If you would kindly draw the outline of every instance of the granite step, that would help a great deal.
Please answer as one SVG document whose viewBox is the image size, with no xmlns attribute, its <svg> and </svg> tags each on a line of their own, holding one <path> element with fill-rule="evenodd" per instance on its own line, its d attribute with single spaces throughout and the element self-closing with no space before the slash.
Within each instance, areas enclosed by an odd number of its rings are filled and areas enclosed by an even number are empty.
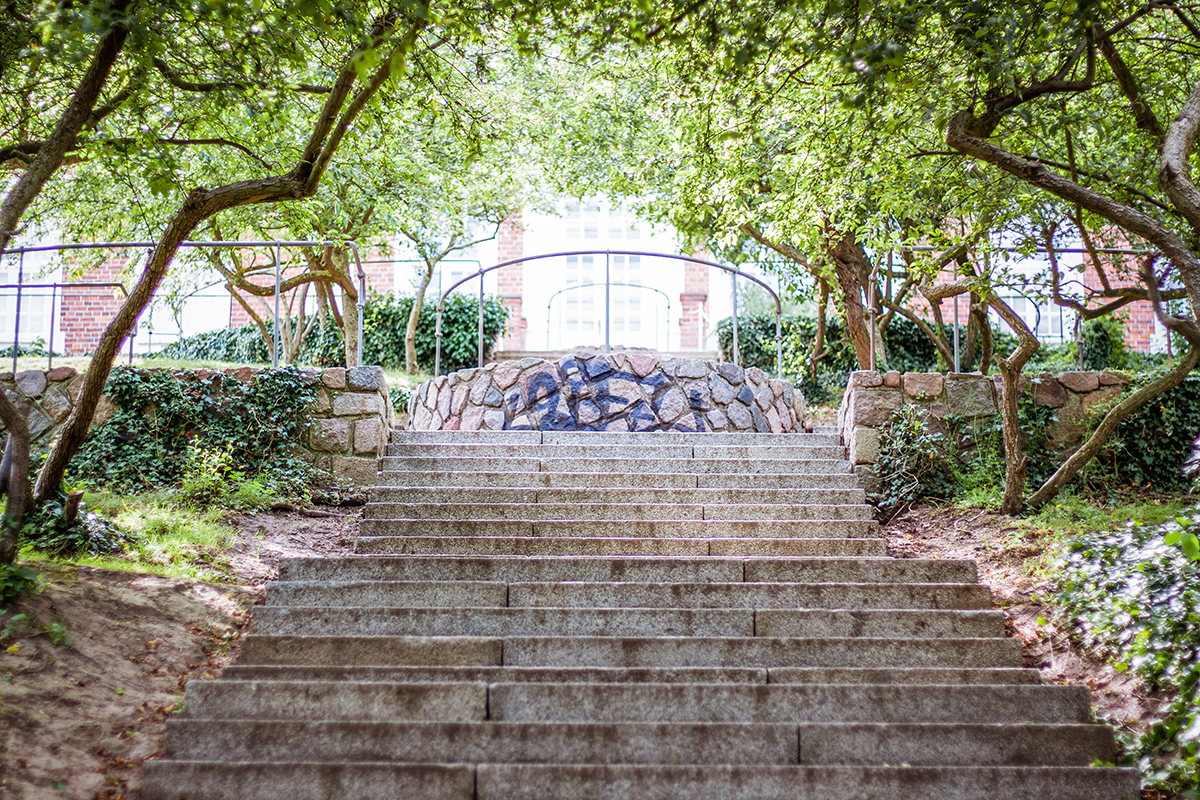
<svg viewBox="0 0 1200 800">
<path fill-rule="evenodd" d="M 538 558 L 510 556 L 460 557 L 394 556 L 353 556 L 334 559 L 313 557 L 288 558 L 280 564 L 281 581 L 427 581 L 578 582 L 736 583 L 745 582 L 814 583 L 975 583 L 978 576 L 973 560 L 869 558 L 729 558 L 593 557 L 577 556 Z"/>
<path fill-rule="evenodd" d="M 159 761 L 146 763 L 146 796 L 160 800 L 264 800 L 328 800 L 332 798 L 430 800 L 544 800 L 548 798 L 584 798 L 594 800 L 825 800 L 834 796 L 842 800 L 1025 800 L 1052 797 L 1059 800 L 1139 800 L 1140 779 L 1132 769 L 1085 767 L 891 767 L 734 765 L 644 765 L 422 764 L 359 762 L 335 764 L 307 762 L 231 762 L 223 761 Z"/>
<path fill-rule="evenodd" d="M 708 458 L 597 458 L 512 457 L 508 458 L 413 456 L 391 457 L 380 458 L 379 472 L 447 472 L 470 473 L 497 472 L 604 473 L 684 473 L 729 475 L 784 474 L 813 474 L 830 473 L 844 475 L 849 472 L 850 462 L 834 458 L 792 459 Z"/>
<path fill-rule="evenodd" d="M 774 582 L 702 583 L 651 583 L 448 581 L 277 581 L 267 586 L 267 607 L 295 608 L 314 607 L 388 607 L 414 610 L 464 608 L 566 608 L 589 609 L 648 608 L 679 609 L 803 609 L 810 610 L 849 609 L 842 614 L 857 614 L 863 626 L 872 625 L 880 613 L 922 609 L 978 610 L 991 608 L 991 598 L 987 588 L 973 583 L 778 583 Z"/>
<path fill-rule="evenodd" d="M 435 537 L 565 537 L 578 538 L 601 537 L 644 538 L 813 538 L 879 538 L 878 524 L 873 520 L 817 519 L 792 520 L 617 519 L 531 519 L 497 517 L 493 519 L 429 519 L 407 518 L 363 519 L 360 525 L 360 537 L 402 536 Z"/>
<path fill-rule="evenodd" d="M 244 637 L 241 663 L 252 664 L 335 666 L 476 666 L 637 668 L 661 667 L 776 668 L 780 667 L 927 668 L 987 668 L 1024 666 L 1018 641 L 1006 638 L 911 638 L 829 637 L 815 638 L 721 637 L 552 637 L 548 636 L 472 637 L 369 636 L 351 635 L 309 636 L 250 634 Z"/>
<path fill-rule="evenodd" d="M 240 663 L 224 668 L 221 680 L 361 681 L 384 681 L 404 683 L 433 681 L 454 682 L 470 681 L 488 683 L 506 682 L 581 683 L 644 683 L 843 684 L 977 685 L 998 684 L 1040 684 L 1040 673 L 1037 669 L 1017 667 L 989 668 L 789 668 L 651 667 L 641 668 L 601 667 L 428 666 L 337 666 L 273 665 Z"/>
<path fill-rule="evenodd" d="M 394 761 L 443 763 L 652 764 L 833 764 L 869 766 L 902 763 L 918 766 L 1048 765 L 1089 766 L 1098 758 L 1111 763 L 1117 759 L 1112 729 L 1096 724 L 830 723 L 679 723 L 302 721 L 177 719 L 168 721 L 166 757 L 174 759 L 288 762 L 300 758 L 312 762 L 351 761 Z"/>
<path fill-rule="evenodd" d="M 721 504 L 795 505 L 812 504 L 841 505 L 863 505 L 865 494 L 862 489 L 752 489 L 684 488 L 662 489 L 626 488 L 595 488 L 503 487 L 488 489 L 467 489 L 463 487 L 429 486 L 377 487 L 370 491 L 371 503 L 469 503 L 477 505 L 507 503 L 576 503 Z"/>
<path fill-rule="evenodd" d="M 706 556 L 883 556 L 887 545 L 882 538 L 839 539 L 835 538 L 691 538 L 675 537 L 653 538 L 542 536 L 442 536 L 360 536 L 356 542 L 356 552 L 362 554 L 575 556 Z"/>
<path fill-rule="evenodd" d="M 638 432 L 566 431 L 391 431 L 390 443 L 408 445 L 471 444 L 522 445 L 551 444 L 646 445 L 681 444 L 761 446 L 766 445 L 785 445 L 838 446 L 842 444 L 837 428 L 831 426 L 819 433 L 800 433 L 778 434 L 750 432 L 722 432 L 692 433 L 676 431 Z"/>
<path fill-rule="evenodd" d="M 415 720 L 449 722 L 474 721 L 525 722 L 673 723 L 704 722 L 731 723 L 1000 723 L 1083 724 L 1092 721 L 1087 687 L 1047 685 L 938 686 L 934 685 L 790 685 L 612 683 L 591 685 L 576 683 L 391 683 L 383 681 L 240 681 L 190 681 L 184 698 L 189 719 L 373 721 Z"/>
<path fill-rule="evenodd" d="M 481 503 L 460 500 L 444 503 L 370 503 L 363 509 L 364 519 L 447 520 L 519 520 L 523 522 L 535 522 L 541 520 L 602 521 L 610 520 L 658 522 L 668 520 L 773 520 L 777 521 L 810 520 L 873 520 L 869 507 L 858 505 L 804 504 L 696 504 L 674 503 L 655 504 L 631 502 L 605 503 L 591 502 L 569 503 Z"/>
<path fill-rule="evenodd" d="M 168 722 L 168 759 L 288 762 L 298 758 L 314 762 L 399 761 L 425 763 L 662 763 L 797 764 L 800 758 L 797 726 L 780 724 L 662 723 L 583 723 L 338 721 L 216 720 L 182 719 Z"/>
<path fill-rule="evenodd" d="M 747 473 L 725 474 L 695 473 L 589 472 L 561 473 L 538 471 L 503 471 L 492 469 L 484 472 L 418 470 L 379 472 L 377 479 L 379 487 L 450 486 L 472 488 L 542 487 L 553 488 L 648 488 L 652 489 L 677 488 L 790 489 L 794 488 L 860 490 L 857 478 L 851 474 L 834 472 L 815 474 L 797 473 L 783 474 Z"/>
<path fill-rule="evenodd" d="M 254 623 L 256 634 L 330 636 L 350 629 L 363 636 L 702 636 L 714 637 L 751 636 L 810 638 L 822 637 L 919 638 L 981 638 L 1004 635 L 1004 617 L 999 611 L 899 611 L 853 612 L 708 608 L 470 608 L 318 607 L 267 606 L 256 611 Z"/>
<path fill-rule="evenodd" d="M 1026 800 L 1052 797 L 1056 800 L 1137 800 L 1140 794 L 1137 772 L 1130 769 L 1083 767 L 908 767 L 715 765 L 488 765 L 477 767 L 475 800 L 530 800 L 549 797 L 597 800 L 659 800 L 686 798 L 690 800 L 879 800 Z"/>
</svg>

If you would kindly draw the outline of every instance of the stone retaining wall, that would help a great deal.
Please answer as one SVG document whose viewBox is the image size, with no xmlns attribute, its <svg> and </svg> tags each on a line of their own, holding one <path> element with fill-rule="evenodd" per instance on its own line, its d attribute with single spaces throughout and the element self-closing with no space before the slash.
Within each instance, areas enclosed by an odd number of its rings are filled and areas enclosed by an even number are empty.
<svg viewBox="0 0 1200 800">
<path fill-rule="evenodd" d="M 371 486 L 376 482 L 377 459 L 384 453 L 393 421 L 393 411 L 383 371 L 378 367 L 301 369 L 308 379 L 320 385 L 318 397 L 310 409 L 312 424 L 301 445 L 318 469 L 332 474 L 335 479 L 357 486 Z M 74 367 L 65 366 L 47 370 L 0 373 L 0 388 L 27 418 L 34 447 L 47 447 L 78 402 L 84 378 Z M 261 369 L 245 367 L 221 372 L 226 378 L 250 383 Z M 182 381 L 197 381 L 213 378 L 214 370 L 170 370 Z M 101 398 L 92 425 L 99 425 L 111 417 L 115 410 L 108 398 Z"/>
<path fill-rule="evenodd" d="M 768 378 L 759 368 L 744 369 L 733 364 L 686 358 L 661 360 L 653 354 L 616 353 L 608 355 L 587 352 L 568 355 L 554 361 L 531 357 L 515 362 L 494 363 L 441 376 L 418 387 L 409 401 L 409 427 L 413 430 L 501 430 L 724 431 L 795 432 L 802 429 L 805 408 L 803 395 L 786 382 Z"/>
<path fill-rule="evenodd" d="M 999 402 L 1004 394 L 1000 375 L 920 373 L 857 371 L 851 373 L 839 412 L 839 428 L 860 481 L 869 487 L 874 479 L 880 444 L 880 430 L 901 405 L 915 405 L 923 409 L 932 421 L 939 422 L 951 414 L 969 420 L 999 413 Z M 1035 404 L 1055 408 L 1057 419 L 1049 428 L 1050 442 L 1064 449 L 1064 458 L 1081 443 L 1087 419 L 1095 407 L 1119 396 L 1130 379 L 1121 373 L 1106 371 L 1098 373 L 1079 371 L 1021 377 L 1020 392 L 1032 388 Z"/>
</svg>

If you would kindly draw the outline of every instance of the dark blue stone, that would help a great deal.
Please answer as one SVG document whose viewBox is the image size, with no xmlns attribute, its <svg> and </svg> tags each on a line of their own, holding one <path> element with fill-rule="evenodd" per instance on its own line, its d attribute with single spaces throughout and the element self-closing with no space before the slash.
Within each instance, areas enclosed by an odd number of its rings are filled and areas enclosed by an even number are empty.
<svg viewBox="0 0 1200 800">
<path fill-rule="evenodd" d="M 629 415 L 635 431 L 643 431 L 656 429 L 660 425 L 660 421 L 651 408 L 645 401 L 641 401 L 632 409 Z"/>
<path fill-rule="evenodd" d="M 584 370 L 589 378 L 595 378 L 613 371 L 612 365 L 604 358 L 597 357 L 590 360 L 584 366 Z"/>
<path fill-rule="evenodd" d="M 655 392 L 669 383 L 668 378 L 660 371 L 656 370 L 641 380 L 642 385 L 649 387 Z"/>
<path fill-rule="evenodd" d="M 743 386 L 737 393 L 737 399 L 747 406 L 753 406 L 755 398 L 753 390 L 747 386 Z"/>
</svg>

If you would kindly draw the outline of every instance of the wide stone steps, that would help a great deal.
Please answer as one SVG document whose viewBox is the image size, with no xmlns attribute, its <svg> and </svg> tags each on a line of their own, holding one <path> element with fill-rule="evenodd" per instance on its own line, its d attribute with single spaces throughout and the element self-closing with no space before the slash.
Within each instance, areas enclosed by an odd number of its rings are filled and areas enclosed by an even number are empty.
<svg viewBox="0 0 1200 800">
<path fill-rule="evenodd" d="M 678 636 L 478 636 L 324 635 L 252 634 L 245 637 L 242 656 L 246 663 L 293 665 L 399 665 L 562 667 L 881 667 L 916 668 L 985 667 L 1022 667 L 1019 643 L 1007 638 L 905 638 L 845 637 L 833 638 Z"/>
<path fill-rule="evenodd" d="M 1037 684 L 1040 680 L 1038 670 L 1018 667 L 982 668 L 870 668 L 848 667 L 824 668 L 784 667 L 770 668 L 648 667 L 643 668 L 470 666 L 383 666 L 278 665 L 241 663 L 225 668 L 221 677 L 231 680 L 382 681 L 403 683 L 447 681 L 451 682 L 646 683 L 830 684 L 935 685 Z"/>
<path fill-rule="evenodd" d="M 794 488 L 856 490 L 860 489 L 856 478 L 850 474 L 833 472 L 814 474 L 796 473 L 776 474 L 758 473 L 640 472 L 560 472 L 505 470 L 490 469 L 483 472 L 418 470 L 389 470 L 378 473 L 379 487 L 428 487 L 451 486 L 474 489 L 515 487 L 643 489 L 682 488 L 723 488 L 744 489 L 750 487 L 769 489 L 789 489 Z"/>
<path fill-rule="evenodd" d="M 240 661 L 215 680 L 189 683 L 184 718 L 170 721 L 166 758 L 147 764 L 146 798 L 157 799 L 353 798 L 697 800 L 787 799 L 954 800 L 1135 800 L 1138 780 L 1131 770 L 1090 766 L 1116 759 L 1112 731 L 1093 722 L 1085 687 L 1041 685 L 969 560 L 891 559 L 833 429 L 808 434 L 616 434 L 565 432 L 397 432 L 364 512 L 354 556 L 285 561 L 243 641 Z"/>
<path fill-rule="evenodd" d="M 426 486 L 376 487 L 371 493 L 372 505 L 394 503 L 468 503 L 478 506 L 485 504 L 581 503 L 662 504 L 720 504 L 791 505 L 820 504 L 842 506 L 861 506 L 866 494 L 860 489 L 752 489 L 686 488 L 664 489 L 612 488 L 533 488 L 507 487 L 469 490 L 464 487 Z"/>
<path fill-rule="evenodd" d="M 633 538 L 614 536 L 597 536 L 577 537 L 558 535 L 528 536 L 503 536 L 492 534 L 466 533 L 455 535 L 442 530 L 429 535 L 363 536 L 356 541 L 356 552 L 367 554 L 371 553 L 433 555 L 513 555 L 546 556 L 550 555 L 681 556 L 777 555 L 782 556 L 882 556 L 887 548 L 880 538 L 847 539 L 833 538 L 741 538 L 734 536 L 715 538 L 694 538 L 681 536 L 653 538 Z"/>
<path fill-rule="evenodd" d="M 528 608 L 391 608 L 345 606 L 341 607 L 267 607 L 257 611 L 255 631 L 276 635 L 333 635 L 348 629 L 371 636 L 666 636 L 867 637 L 954 637 L 975 638 L 1004 635 L 1003 614 L 990 611 L 823 611 L 778 609 L 680 608 L 665 607 L 579 608 L 544 607 Z"/>
<path fill-rule="evenodd" d="M 171 761 L 146 764 L 151 796 L 163 800 L 327 800 L 331 798 L 403 798 L 407 800 L 544 800 L 548 798 L 586 798 L 590 800 L 829 800 L 932 800 L 1026 800 L 1051 797 L 1057 800 L 1137 800 L 1136 774 L 1090 767 L 940 766 L 827 766 L 608 764 L 561 765 L 549 764 L 444 764 L 389 762 L 234 762 L 222 761 Z"/>
<path fill-rule="evenodd" d="M 168 756 L 185 755 L 196 760 L 227 758 L 237 761 L 292 762 L 300 752 L 309 762 L 402 761 L 422 763 L 673 764 L 844 764 L 845 753 L 858 754 L 866 765 L 878 760 L 916 765 L 1090 765 L 1097 756 L 1111 761 L 1115 756 L 1114 736 L 1107 726 L 1088 724 L 985 723 L 966 725 L 935 723 L 665 723 L 517 722 L 451 722 L 244 720 L 187 719 L 168 722 Z"/>
<path fill-rule="evenodd" d="M 378 502 L 369 504 L 364 511 L 366 519 L 439 520 L 552 520 L 619 521 L 638 520 L 655 522 L 665 520 L 769 520 L 871 520 L 870 511 L 864 506 L 833 504 L 783 504 L 765 505 L 742 503 L 713 503 L 707 504 L 623 502 L 613 503 L 585 502 L 567 503 L 491 503 L 482 505 L 477 502 L 464 503 L 461 499 L 455 502 L 429 503 L 408 503 Z"/>
</svg>

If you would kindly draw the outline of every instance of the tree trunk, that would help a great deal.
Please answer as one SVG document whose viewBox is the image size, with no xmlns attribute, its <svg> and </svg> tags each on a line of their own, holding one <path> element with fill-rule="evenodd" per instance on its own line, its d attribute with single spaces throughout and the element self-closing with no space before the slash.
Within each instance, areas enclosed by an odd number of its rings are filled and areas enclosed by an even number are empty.
<svg viewBox="0 0 1200 800">
<path fill-rule="evenodd" d="M 1001 503 L 1001 512 L 1011 516 L 1019 513 L 1023 505 L 1028 462 L 1020 429 L 1019 412 L 1019 394 L 1021 370 L 1039 348 L 1040 344 L 1022 318 L 1014 312 L 1010 306 L 993 293 L 989 293 L 989 304 L 1018 335 L 1018 348 L 1007 358 L 996 358 L 1003 385 L 1003 396 L 1001 400 L 1002 431 L 1004 443 L 1006 475 L 1004 492 Z"/>
<path fill-rule="evenodd" d="M 15 561 L 18 548 L 18 538 L 22 525 L 29 492 L 28 480 L 30 440 L 27 422 L 18 409 L 0 391 L 0 418 L 8 432 L 2 463 L 0 463 L 0 496 L 7 496 L 7 505 L 0 526 L 0 564 L 10 564 Z"/>
<path fill-rule="evenodd" d="M 827 231 L 830 236 L 827 240 L 827 248 L 841 295 L 843 315 L 847 334 L 854 348 L 859 369 L 871 369 L 871 340 L 873 333 L 867 312 L 862 303 L 861 260 L 865 258 L 862 248 L 851 233 L 837 234 Z M 877 349 L 876 358 L 881 361 L 881 354 Z"/>
<path fill-rule="evenodd" d="M 432 278 L 436 262 L 427 261 L 427 267 L 421 278 L 415 293 L 405 333 L 405 369 L 408 374 L 418 374 L 419 368 L 417 362 L 415 340 L 417 326 L 420 318 L 424 297 Z"/>
<path fill-rule="evenodd" d="M 1193 345 L 1172 370 L 1150 383 L 1131 393 L 1109 411 L 1094 432 L 1072 456 L 1029 498 L 1028 505 L 1030 509 L 1036 510 L 1052 499 L 1073 476 L 1094 457 L 1128 415 L 1160 395 L 1180 384 L 1200 361 L 1200 349 Z"/>
<path fill-rule="evenodd" d="M 816 324 L 817 325 L 816 334 L 809 353 L 809 360 L 810 374 L 813 381 L 817 379 L 817 370 L 818 362 L 825 354 L 825 341 L 827 324 L 826 313 L 830 291 L 828 282 L 818 277 L 818 282 L 820 290 Z"/>
<path fill-rule="evenodd" d="M 343 335 L 344 351 L 347 367 L 357 366 L 360 360 L 359 354 L 363 344 L 358 338 L 358 322 L 360 313 L 357 304 L 357 292 L 353 298 L 343 291 L 343 308 L 340 316 Z"/>
</svg>

